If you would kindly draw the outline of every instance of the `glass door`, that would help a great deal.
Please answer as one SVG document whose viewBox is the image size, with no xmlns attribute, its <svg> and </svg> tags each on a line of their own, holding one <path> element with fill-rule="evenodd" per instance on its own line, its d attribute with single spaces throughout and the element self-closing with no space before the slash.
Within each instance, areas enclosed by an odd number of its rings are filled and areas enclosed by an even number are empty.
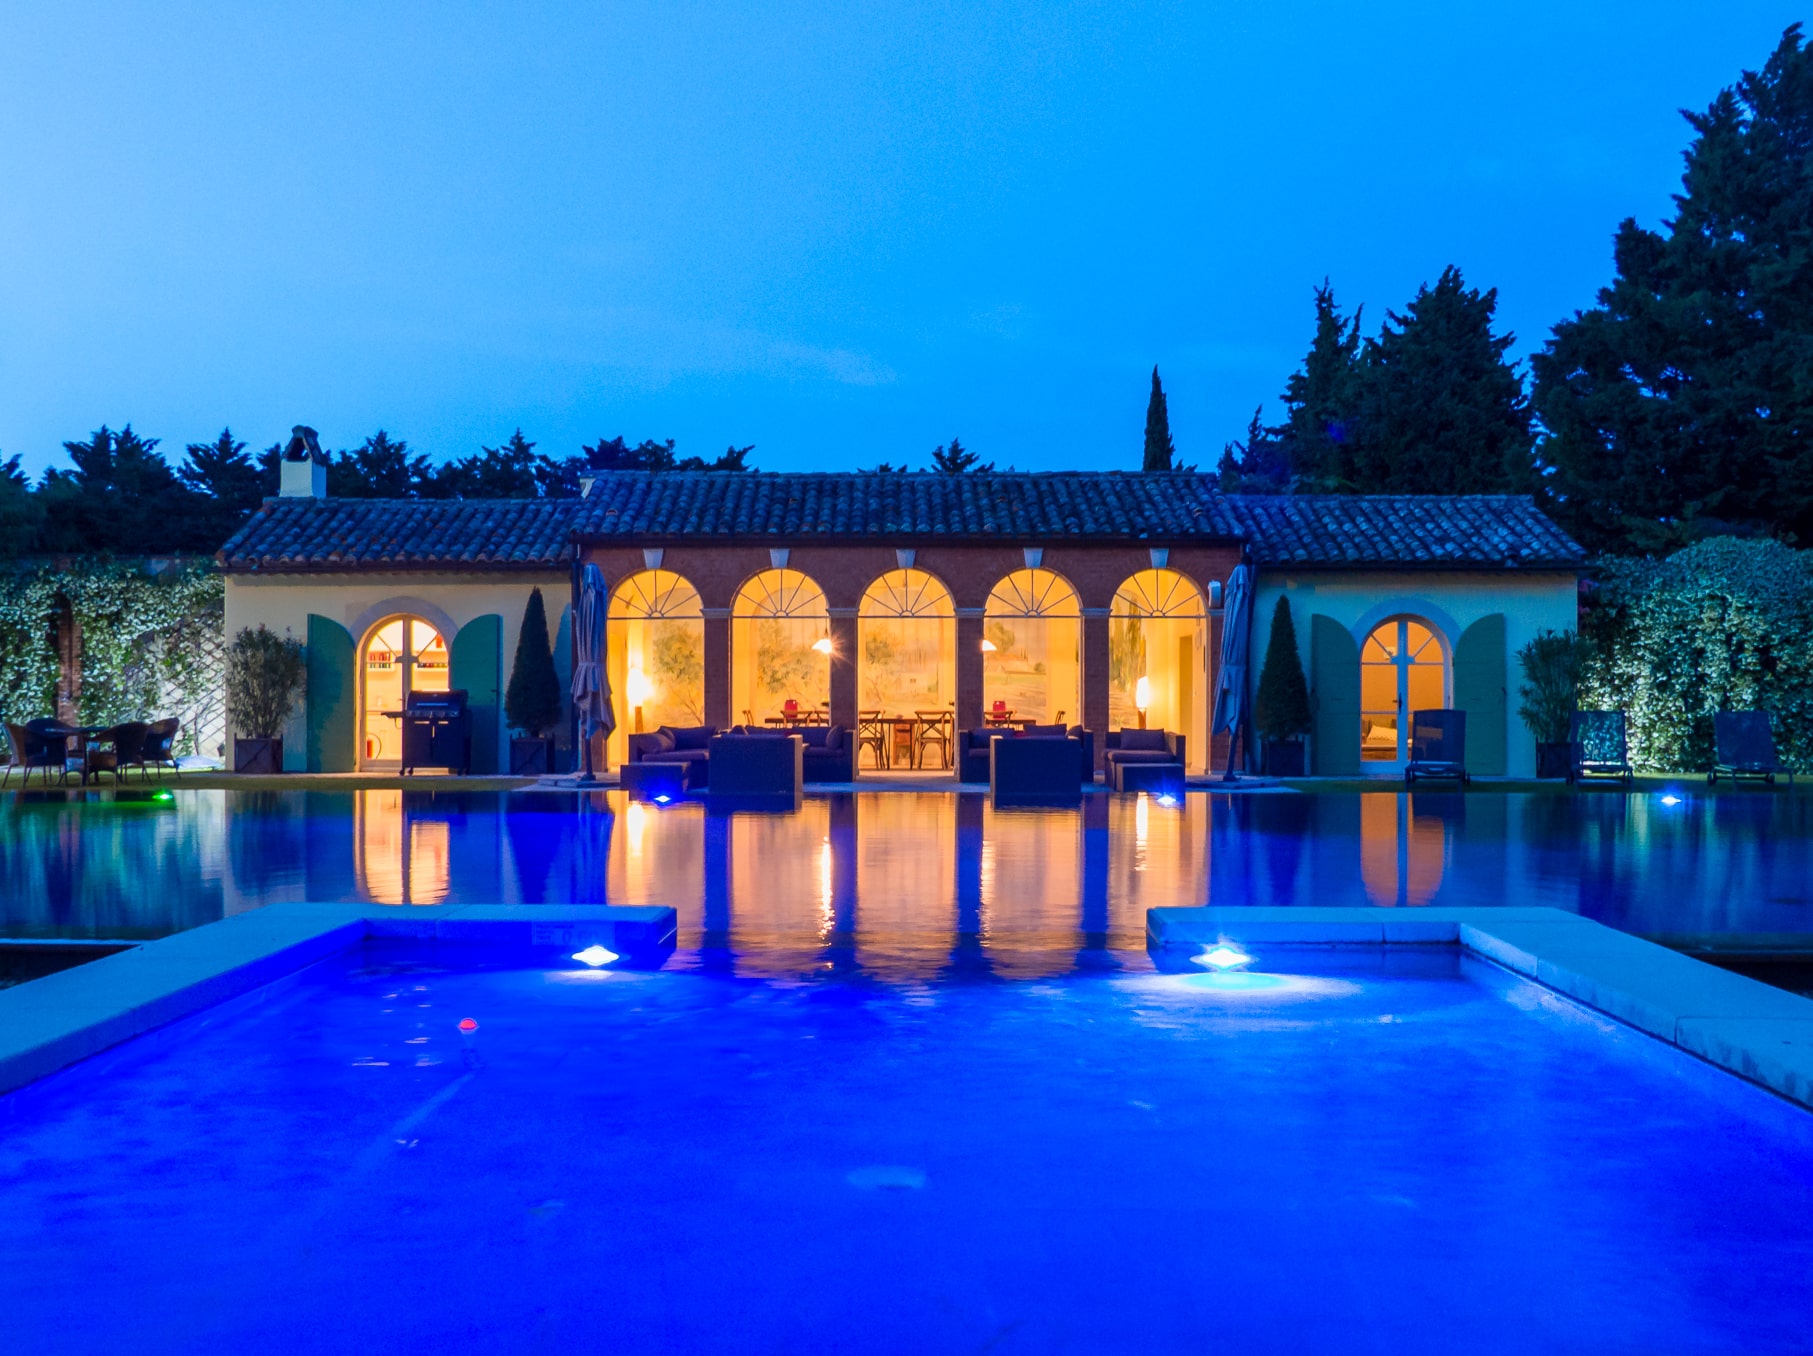
<svg viewBox="0 0 1813 1356">
<path fill-rule="evenodd" d="M 1409 717 L 1413 711 L 1443 708 L 1445 704 L 1446 680 L 1443 650 L 1436 632 L 1421 621 L 1399 617 L 1381 624 L 1368 636 L 1361 653 L 1361 754 L 1363 766 L 1375 770 L 1404 766 L 1408 756 Z"/>
</svg>

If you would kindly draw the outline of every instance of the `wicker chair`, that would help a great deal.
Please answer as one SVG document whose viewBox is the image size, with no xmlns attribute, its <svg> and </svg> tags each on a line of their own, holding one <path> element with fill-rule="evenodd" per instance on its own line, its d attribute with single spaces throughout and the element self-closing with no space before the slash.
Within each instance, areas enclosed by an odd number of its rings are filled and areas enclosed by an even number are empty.
<svg viewBox="0 0 1813 1356">
<path fill-rule="evenodd" d="M 9 749 L 9 758 L 0 781 L 0 786 L 5 786 L 14 770 L 22 770 L 22 786 L 27 785 L 32 771 L 39 770 L 43 780 L 48 781 L 50 770 L 55 769 L 61 777 L 64 771 L 64 740 L 31 730 L 22 725 L 7 723 L 5 727 Z"/>
<path fill-rule="evenodd" d="M 154 767 L 158 769 L 161 779 L 163 767 L 168 767 L 180 777 L 181 768 L 173 753 L 174 741 L 180 729 L 180 720 L 176 718 L 167 718 L 147 724 L 142 750 L 141 768 L 146 771 Z"/>
<path fill-rule="evenodd" d="M 136 766 L 144 779 L 149 771 L 146 761 L 146 747 L 150 726 L 145 722 L 123 722 L 104 733 L 101 738 L 112 744 L 116 781 L 129 769 Z"/>
</svg>

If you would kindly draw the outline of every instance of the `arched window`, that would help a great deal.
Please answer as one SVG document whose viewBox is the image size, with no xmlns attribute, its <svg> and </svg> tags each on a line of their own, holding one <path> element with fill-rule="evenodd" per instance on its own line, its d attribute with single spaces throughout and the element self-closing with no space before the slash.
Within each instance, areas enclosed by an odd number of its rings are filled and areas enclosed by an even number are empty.
<svg viewBox="0 0 1813 1356">
<path fill-rule="evenodd" d="M 1407 761 L 1409 717 L 1415 710 L 1436 709 L 1446 706 L 1447 666 L 1443 639 L 1430 623 L 1414 617 L 1397 617 L 1379 624 L 1368 636 L 1361 649 L 1361 755 L 1364 763 L 1401 765 Z"/>
<path fill-rule="evenodd" d="M 1208 686 L 1206 681 L 1207 611 L 1201 591 L 1186 576 L 1169 569 L 1147 569 L 1128 578 L 1116 592 L 1110 609 L 1109 728 L 1133 727 L 1142 723 L 1185 735 L 1188 765 L 1195 770 L 1206 767 Z"/>
<path fill-rule="evenodd" d="M 1063 577 L 1044 569 L 1024 569 L 1012 573 L 994 587 L 986 603 L 984 619 L 984 718 L 1041 724 L 1082 723 L 1080 646 L 1081 613 L 1076 591 Z"/>
<path fill-rule="evenodd" d="M 402 616 L 381 621 L 369 631 L 362 642 L 362 682 L 360 747 L 362 768 L 391 769 L 401 766 L 401 723 L 385 713 L 402 711 L 411 692 L 445 692 L 451 687 L 448 640 L 432 624 L 418 617 Z"/>
<path fill-rule="evenodd" d="M 858 633 L 858 710 L 871 718 L 910 717 L 915 711 L 953 708 L 955 692 L 955 613 L 950 592 L 935 576 L 919 569 L 896 569 L 881 576 L 868 587 L 859 606 Z"/>
<path fill-rule="evenodd" d="M 781 568 L 762 571 L 744 584 L 733 604 L 731 645 L 733 716 L 740 722 L 755 724 L 817 723 L 827 719 L 831 654 L 828 610 L 823 590 L 809 577 L 797 570 Z"/>
<path fill-rule="evenodd" d="M 617 718 L 608 757 L 620 764 L 626 755 L 628 734 L 663 726 L 695 726 L 703 723 L 703 611 L 697 591 L 683 576 L 659 569 L 639 572 L 620 581 L 611 593 L 607 623 L 606 665 Z"/>
</svg>

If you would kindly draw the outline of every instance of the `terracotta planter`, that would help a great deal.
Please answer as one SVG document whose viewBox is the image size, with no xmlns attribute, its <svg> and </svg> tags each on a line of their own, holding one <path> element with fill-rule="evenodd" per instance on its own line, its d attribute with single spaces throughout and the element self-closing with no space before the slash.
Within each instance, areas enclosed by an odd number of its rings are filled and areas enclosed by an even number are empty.
<svg viewBox="0 0 1813 1356">
<path fill-rule="evenodd" d="M 510 741 L 510 776 L 545 776 L 553 770 L 553 742 L 551 738 L 513 737 Z"/>
<path fill-rule="evenodd" d="M 1269 776 L 1297 778 L 1305 775 L 1305 749 L 1301 740 L 1267 740 L 1264 744 L 1264 772 Z"/>
<path fill-rule="evenodd" d="M 283 742 L 281 738 L 271 739 L 256 739 L 238 736 L 233 742 L 233 769 L 235 773 L 253 775 L 279 775 L 283 769 Z"/>
<path fill-rule="evenodd" d="M 1536 776 L 1540 779 L 1564 779 L 1570 774 L 1572 762 L 1572 745 L 1568 742 L 1540 742 L 1536 743 Z"/>
</svg>

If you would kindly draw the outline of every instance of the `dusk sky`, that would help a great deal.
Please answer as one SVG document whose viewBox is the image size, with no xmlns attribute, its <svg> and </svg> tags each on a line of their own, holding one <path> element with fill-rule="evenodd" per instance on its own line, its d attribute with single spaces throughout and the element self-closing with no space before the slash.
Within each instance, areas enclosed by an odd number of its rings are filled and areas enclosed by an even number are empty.
<svg viewBox="0 0 1813 1356">
<path fill-rule="evenodd" d="M 1137 468 L 1150 367 L 1162 368 L 1180 459 L 1209 466 L 1263 400 L 1269 418 L 1310 337 L 1312 287 L 1327 275 L 1344 307 L 1365 303 L 1368 329 L 1449 263 L 1500 294 L 1500 315 L 1524 354 L 1609 279 L 1611 234 L 1625 215 L 1653 225 L 1668 216 L 1690 130 L 1679 116 L 1765 60 L 1796 11 L 1775 3 L 1032 5 L 340 5 L 14 4 L 0 30 L 0 443 L 35 475 L 63 458 L 61 441 L 127 422 L 174 454 L 229 425 L 256 449 L 309 422 L 331 447 L 353 446 L 380 426 L 440 459 L 523 432 L 556 456 L 603 436 L 676 438 L 684 454 L 753 443 L 759 469 L 848 469 L 887 460 L 917 465 L 954 433 L 985 458 L 1024 469 Z"/>
</svg>

